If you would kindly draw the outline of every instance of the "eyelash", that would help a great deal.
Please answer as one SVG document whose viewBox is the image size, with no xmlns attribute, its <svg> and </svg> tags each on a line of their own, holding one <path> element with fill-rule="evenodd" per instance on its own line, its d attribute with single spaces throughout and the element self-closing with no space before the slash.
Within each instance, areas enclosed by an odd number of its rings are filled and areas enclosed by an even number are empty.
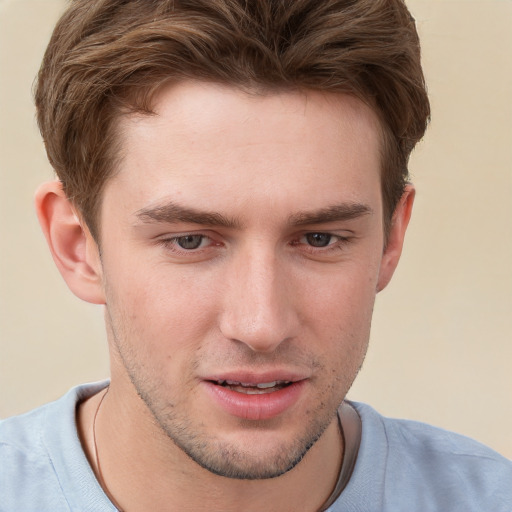
<svg viewBox="0 0 512 512">
<path fill-rule="evenodd" d="M 292 242 L 292 245 L 297 245 L 301 244 L 301 239 L 307 239 L 307 237 L 317 235 L 330 237 L 329 243 L 324 246 L 315 246 L 310 243 L 305 243 L 304 245 L 307 250 L 317 253 L 320 251 L 323 253 L 327 253 L 333 250 L 339 250 L 349 242 L 350 238 L 345 236 L 337 235 L 327 232 L 309 232 L 302 235 L 297 242 Z"/>
<path fill-rule="evenodd" d="M 340 250 L 351 241 L 351 237 L 342 236 L 327 232 L 313 231 L 301 235 L 290 242 L 290 246 L 298 246 L 303 245 L 305 250 L 313 254 L 327 254 L 333 251 Z M 223 244 L 217 243 L 209 236 L 203 233 L 186 233 L 168 238 L 159 239 L 159 243 L 167 249 L 178 255 L 195 255 L 199 254 L 213 246 L 219 246 Z M 207 239 L 212 242 L 204 247 L 199 246 L 198 248 L 186 249 L 179 246 L 179 241 L 189 237 L 201 237 L 201 244 Z M 301 241 L 312 235 L 325 235 L 331 238 L 327 245 L 317 247 Z"/>
<path fill-rule="evenodd" d="M 178 241 L 184 239 L 188 237 L 201 237 L 201 245 L 206 238 L 213 242 L 212 238 L 210 236 L 200 233 L 190 233 L 176 236 L 169 238 L 160 239 L 159 242 L 161 245 L 175 253 L 180 254 L 196 254 L 202 250 L 206 249 L 214 245 L 221 245 L 219 244 L 210 244 L 204 248 L 199 247 L 195 249 L 186 249 L 179 246 Z"/>
</svg>

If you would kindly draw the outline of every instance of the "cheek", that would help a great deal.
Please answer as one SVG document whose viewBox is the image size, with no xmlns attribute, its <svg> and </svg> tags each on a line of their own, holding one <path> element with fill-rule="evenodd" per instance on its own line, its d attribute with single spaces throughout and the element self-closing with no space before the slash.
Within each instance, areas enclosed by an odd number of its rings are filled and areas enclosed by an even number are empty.
<svg viewBox="0 0 512 512">
<path fill-rule="evenodd" d="M 302 294 L 303 300 L 308 302 L 314 317 L 321 318 L 330 323 L 338 319 L 341 326 L 349 324 L 355 326 L 362 322 L 366 324 L 371 316 L 375 299 L 378 276 L 378 267 L 377 262 L 367 262 L 367 264 L 354 264 L 339 268 L 303 287 Z"/>
<path fill-rule="evenodd" d="M 370 333 L 371 321 L 375 298 L 375 291 L 377 276 L 374 265 L 368 265 L 368 271 L 359 267 L 348 269 L 331 276 L 324 286 L 316 288 L 316 294 L 310 290 L 305 292 L 303 296 L 308 303 L 307 310 L 308 320 L 304 322 L 312 329 L 311 337 L 319 342 L 318 349 L 322 350 L 334 374 L 345 380 L 354 378 L 366 354 Z"/>
<path fill-rule="evenodd" d="M 112 320 L 117 328 L 122 330 L 123 343 L 133 345 L 135 350 L 142 350 L 153 353 L 158 352 L 162 357 L 193 348 L 211 327 L 213 312 L 213 298 L 206 291 L 210 288 L 196 279 L 189 273 L 172 272 L 170 268 L 162 265 L 146 266 L 146 268 L 138 267 L 134 273 L 119 267 L 106 275 L 107 305 L 113 316 Z"/>
</svg>

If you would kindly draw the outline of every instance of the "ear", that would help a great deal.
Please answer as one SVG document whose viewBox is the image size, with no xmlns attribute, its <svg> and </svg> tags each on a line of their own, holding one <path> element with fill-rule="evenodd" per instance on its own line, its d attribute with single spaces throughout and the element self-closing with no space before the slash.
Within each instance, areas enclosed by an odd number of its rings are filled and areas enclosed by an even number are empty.
<svg viewBox="0 0 512 512">
<path fill-rule="evenodd" d="M 90 303 L 105 304 L 102 282 L 102 270 L 98 247 L 85 224 L 81 222 L 71 203 L 65 194 L 59 181 L 53 181 L 41 185 L 35 193 L 35 204 L 38 218 L 52 255 L 54 261 L 71 291 L 78 297 Z"/>
<path fill-rule="evenodd" d="M 384 250 L 381 262 L 379 276 L 377 286 L 378 293 L 388 285 L 398 264 L 402 250 L 406 231 L 411 216 L 415 193 L 414 185 L 408 184 L 393 214 L 387 244 Z"/>
</svg>

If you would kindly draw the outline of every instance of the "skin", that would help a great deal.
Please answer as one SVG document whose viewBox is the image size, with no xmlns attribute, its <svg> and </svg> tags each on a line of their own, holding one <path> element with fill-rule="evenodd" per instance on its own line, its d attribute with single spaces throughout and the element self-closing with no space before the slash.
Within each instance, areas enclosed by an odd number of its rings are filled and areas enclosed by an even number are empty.
<svg viewBox="0 0 512 512">
<path fill-rule="evenodd" d="M 96 429 L 103 484 L 125 510 L 317 510 L 332 491 L 340 467 L 343 450 L 335 413 L 357 374 L 366 353 L 375 294 L 388 284 L 399 258 L 413 200 L 413 189 L 409 186 L 395 212 L 388 241 L 384 248 L 380 167 L 380 130 L 375 114 L 357 99 L 342 95 L 302 92 L 256 95 L 217 85 L 187 82 L 164 89 L 157 99 L 155 116 L 131 116 L 119 121 L 123 147 L 120 169 L 105 186 L 101 215 L 101 252 L 56 182 L 42 186 L 37 195 L 38 213 L 56 263 L 73 292 L 85 300 L 104 305 L 111 360 L 111 385 L 98 413 Z M 276 375 L 299 383 L 297 395 L 283 411 L 266 418 L 264 408 L 249 409 L 247 418 L 229 412 L 211 393 L 220 387 L 211 381 L 229 375 L 253 384 L 275 380 Z M 81 405 L 78 415 L 79 430 L 92 467 L 98 473 L 91 434 L 93 418 L 99 404 L 99 394 Z"/>
</svg>

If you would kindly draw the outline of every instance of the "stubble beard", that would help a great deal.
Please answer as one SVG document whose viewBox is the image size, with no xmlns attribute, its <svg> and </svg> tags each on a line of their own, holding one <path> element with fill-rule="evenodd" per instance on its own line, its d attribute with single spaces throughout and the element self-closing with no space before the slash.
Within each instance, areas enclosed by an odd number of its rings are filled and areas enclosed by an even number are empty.
<svg viewBox="0 0 512 512">
<path fill-rule="evenodd" d="M 186 418 L 178 418 L 174 413 L 172 403 L 166 409 L 154 401 L 153 396 L 146 393 L 144 388 L 131 377 L 138 394 L 148 408 L 160 428 L 173 443 L 194 462 L 211 473 L 227 478 L 243 480 L 256 480 L 276 478 L 286 473 L 295 467 L 304 457 L 310 449 L 318 440 L 336 416 L 336 411 L 332 414 L 323 414 L 324 419 L 319 421 L 318 411 L 313 411 L 311 415 L 313 419 L 307 430 L 300 439 L 295 439 L 290 443 L 283 445 L 277 450 L 263 456 L 256 456 L 236 445 L 225 442 L 193 427 Z"/>
<path fill-rule="evenodd" d="M 322 396 L 331 397 L 328 403 L 320 400 L 316 407 L 305 412 L 304 418 L 310 418 L 300 437 L 282 445 L 272 453 L 257 456 L 241 448 L 242 442 L 237 445 L 224 441 L 205 431 L 204 421 L 196 425 L 180 411 L 186 409 L 186 404 L 173 403 L 169 397 L 162 395 L 161 390 L 168 389 L 163 383 L 152 382 L 146 377 L 152 373 L 140 363 L 140 359 L 129 348 L 125 351 L 112 321 L 111 313 L 107 311 L 111 331 L 116 351 L 136 392 L 150 412 L 157 425 L 169 440 L 199 466 L 216 475 L 228 478 L 242 480 L 259 480 L 279 477 L 296 467 L 320 438 L 332 421 L 337 421 L 337 410 L 352 383 L 340 383 L 341 378 L 337 375 L 323 391 Z M 335 388 L 339 392 L 336 399 Z"/>
<path fill-rule="evenodd" d="M 179 407 L 159 396 L 157 386 L 153 387 L 145 380 L 138 377 L 139 373 L 121 353 L 128 375 L 137 393 L 150 412 L 158 426 L 168 439 L 194 462 L 211 473 L 227 478 L 243 480 L 256 480 L 276 478 L 293 469 L 305 456 L 310 449 L 319 439 L 333 420 L 337 419 L 337 404 L 327 409 L 321 404 L 306 415 L 310 420 L 301 437 L 284 444 L 272 452 L 257 456 L 243 449 L 241 442 L 237 445 L 221 440 L 204 431 L 204 423 L 197 428 L 192 422 L 177 411 Z"/>
</svg>

